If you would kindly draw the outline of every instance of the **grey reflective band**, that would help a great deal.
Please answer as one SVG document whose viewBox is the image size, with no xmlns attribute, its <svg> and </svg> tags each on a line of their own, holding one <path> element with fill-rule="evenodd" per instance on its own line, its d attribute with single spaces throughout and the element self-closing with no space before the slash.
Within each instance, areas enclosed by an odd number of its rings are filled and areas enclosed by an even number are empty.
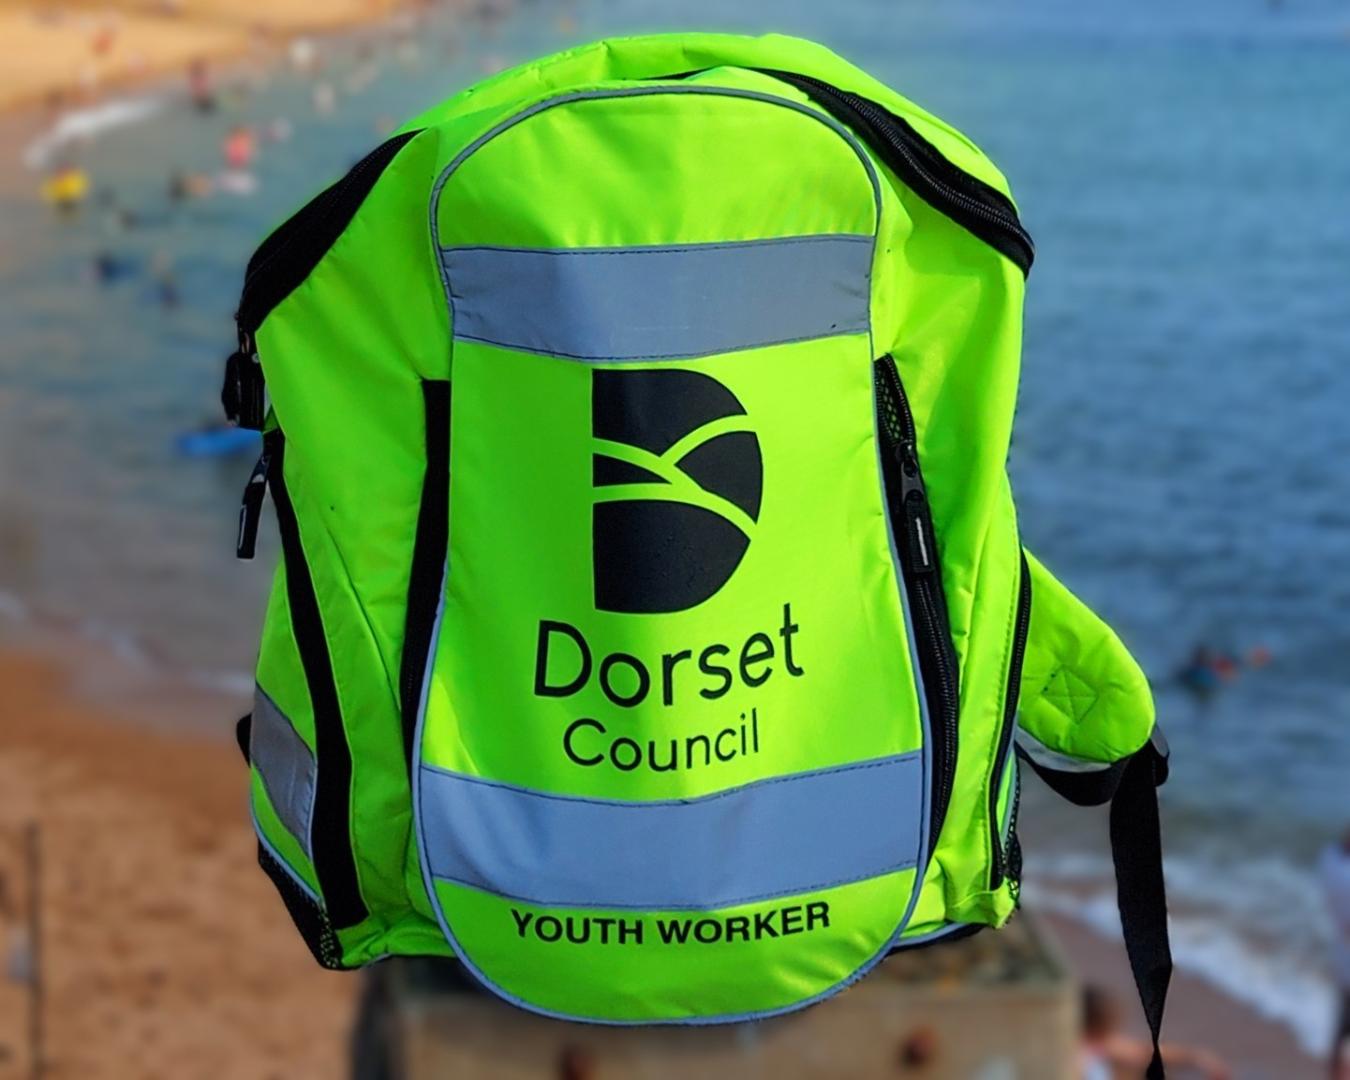
<svg viewBox="0 0 1350 1080">
<path fill-rule="evenodd" d="M 775 296 L 750 282 L 718 282 L 722 288 L 743 289 L 744 321 L 724 324 L 718 334 L 699 335 L 700 324 L 730 317 L 731 305 L 714 296 L 707 309 L 681 308 L 646 294 L 641 306 L 623 310 L 617 326 L 630 328 L 617 332 L 640 339 L 636 345 L 613 342 L 603 314 L 588 311 L 577 328 L 575 312 L 564 311 L 560 330 L 545 326 L 536 305 L 547 302 L 555 311 L 562 299 L 535 291 L 509 287 L 517 308 L 500 298 L 489 313 L 474 316 L 473 283 L 457 283 L 452 277 L 456 251 L 503 250 L 475 248 L 442 248 L 437 220 L 442 189 L 468 158 L 498 135 L 537 114 L 576 102 L 656 95 L 735 97 L 793 111 L 833 130 L 848 145 L 865 173 L 872 192 L 875 213 L 874 228 L 880 228 L 882 185 L 871 158 L 848 128 L 814 106 L 770 93 L 735 88 L 684 83 L 569 92 L 537 102 L 499 123 L 461 150 L 438 176 L 428 208 L 432 243 L 442 250 L 441 270 L 456 339 L 486 341 L 514 348 L 572 359 L 630 361 L 681 359 L 837 334 L 870 332 L 870 273 L 876 236 L 784 237 L 779 243 L 818 240 L 866 240 L 866 254 L 850 253 L 862 265 L 847 288 L 861 290 L 862 316 L 859 322 L 854 305 L 845 305 L 828 319 L 838 325 L 822 331 L 827 322 L 821 297 L 809 297 L 810 319 L 797 314 L 795 296 Z M 655 306 L 660 313 L 662 334 L 649 334 L 630 327 Z M 690 321 L 681 334 L 671 318 L 672 312 Z M 752 241 L 731 245 L 699 244 L 697 248 L 740 247 L 762 243 Z M 761 340 L 768 310 L 778 315 Z M 521 341 L 528 325 L 533 346 Z M 601 328 L 598 345 L 588 328 Z M 483 329 L 489 323 L 506 328 L 501 332 Z M 787 323 L 800 324 L 796 331 L 786 330 Z M 814 287 L 829 291 L 828 281 Z M 728 330 L 740 326 L 735 336 Z"/>
<path fill-rule="evenodd" d="M 307 855 L 312 857 L 310 837 L 316 774 L 316 762 L 312 752 L 271 698 L 259 686 L 255 691 L 254 709 L 250 731 L 250 761 L 259 774 L 273 809 L 280 821 L 295 837 Z"/>
<path fill-rule="evenodd" d="M 426 855 L 431 876 L 541 906 L 648 910 L 719 909 L 776 897 L 806 894 L 916 866 L 921 840 L 924 781 L 921 754 L 915 753 L 765 780 L 704 797 L 672 801 L 630 802 L 559 796 L 507 786 L 425 765 L 421 766 L 420 814 Z"/>
<path fill-rule="evenodd" d="M 571 249 L 449 248 L 440 252 L 450 296 L 454 339 L 485 342 L 511 349 L 589 361 L 635 361 L 691 358 L 796 341 L 869 331 L 869 281 L 873 236 L 833 233 L 828 235 L 675 246 Z"/>
<path fill-rule="evenodd" d="M 1094 761 L 1080 758 L 1051 749 L 1038 740 L 1023 728 L 1019 726 L 1015 732 L 1016 747 L 1030 760 L 1041 768 L 1056 772 L 1071 773 L 1095 773 L 1112 768 L 1115 763 Z"/>
</svg>

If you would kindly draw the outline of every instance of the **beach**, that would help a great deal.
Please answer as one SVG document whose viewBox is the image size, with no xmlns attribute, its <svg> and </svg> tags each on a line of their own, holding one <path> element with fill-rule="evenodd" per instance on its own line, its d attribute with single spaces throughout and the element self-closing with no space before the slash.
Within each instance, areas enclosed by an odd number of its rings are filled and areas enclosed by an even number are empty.
<svg viewBox="0 0 1350 1080">
<path fill-rule="evenodd" d="M 26 822 L 39 825 L 42 862 L 41 911 L 49 1076 L 70 1078 L 235 1077 L 335 1077 L 343 1075 L 348 1029 L 357 979 L 322 970 L 312 961 L 255 858 L 255 843 L 247 814 L 245 768 L 229 735 L 239 702 L 144 677 L 90 653 L 83 685 L 72 678 L 72 663 L 13 652 L 0 655 L 0 867 L 12 896 L 20 900 L 26 890 L 19 842 Z M 4 984 L 0 991 L 0 1076 L 24 1076 L 26 1020 L 23 986 Z M 196 715 L 199 734 L 182 734 L 181 716 Z M 17 925 L 3 927 L 10 941 Z"/>
<path fill-rule="evenodd" d="M 245 800 L 245 768 L 233 740 L 233 720 L 248 704 L 236 696 L 211 693 L 136 669 L 86 644 L 74 643 L 61 661 L 39 651 L 0 651 L 0 791 L 0 867 L 13 897 L 24 894 L 20 840 L 25 823 L 39 823 L 43 857 L 42 912 L 50 1069 L 52 1077 L 341 1077 L 360 976 L 322 970 L 310 959 L 272 887 L 257 867 Z M 1284 1029 L 1195 978 L 1177 975 L 1166 1027 L 1169 1038 L 1215 1047 L 1234 1064 L 1237 1077 L 1313 1078 L 1319 1071 Z M 1061 916 L 1047 920 L 1078 977 L 1113 990 L 1137 1030 L 1132 985 L 1122 949 Z M 24 988 L 0 986 L 0 1078 L 24 1060 Z"/>
<path fill-rule="evenodd" d="M 1314 1077 L 1331 1022 L 1327 921 L 1310 867 L 1346 819 L 1346 582 L 1335 576 L 1350 523 L 1350 427 L 1342 423 L 1350 310 L 1330 283 L 1343 278 L 1345 146 L 1329 146 L 1313 117 L 1345 88 L 1343 15 L 1309 6 L 1280 16 L 1206 0 L 1195 7 L 1098 12 L 1051 0 L 997 14 L 971 0 L 924 12 L 871 0 L 820 8 L 692 0 L 678 11 L 655 0 L 398 7 L 375 0 L 165 3 L 31 5 L 0 3 L 0 664 L 0 871 L 21 900 L 19 835 L 29 819 L 42 826 L 53 1076 L 178 1076 L 190 1060 L 207 1076 L 340 1076 L 358 978 L 318 970 L 256 863 L 233 720 L 248 707 L 253 659 L 276 547 L 268 510 L 256 565 L 232 559 L 237 506 L 256 451 L 193 459 L 178 439 L 219 422 L 218 391 L 244 264 L 261 237 L 411 114 L 505 65 L 596 37 L 683 25 L 792 32 L 824 41 L 971 134 L 1008 175 L 1040 251 L 1029 289 L 1019 412 L 1010 465 L 1025 542 L 1120 631 L 1151 677 L 1174 755 L 1163 803 L 1177 968 L 1166 1033 L 1223 1051 L 1240 1077 Z M 1048 921 L 1084 979 L 1114 988 L 1135 1031 L 1142 1029 L 1114 920 L 1109 858 L 1101 821 L 1047 797 L 1026 777 L 1027 903 Z M 1199 643 L 1238 658 L 1235 675 L 1202 703 L 1181 689 L 1174 674 Z M 22 987 L 0 981 L 0 1080 L 17 1070 L 24 1023 Z M 67 214 L 42 203 L 43 179 L 68 161 L 89 174 L 90 196 Z M 34 164 L 26 152 L 73 115 L 85 125 Z M 254 160 L 235 170 L 223 151 L 242 128 L 253 141 Z M 204 60 L 210 108 L 192 99 L 188 70 Z M 137 119 L 89 115 L 129 101 Z M 169 194 L 186 177 L 209 195 Z"/>
<path fill-rule="evenodd" d="M 70 105 L 93 99 L 100 92 L 133 86 L 159 76 L 186 71 L 193 63 L 234 61 L 253 51 L 265 52 L 304 32 L 327 32 L 380 20 L 391 12 L 395 0 L 329 0 L 319 5 L 306 0 L 171 0 L 108 4 L 88 2 L 52 3 L 41 0 L 0 0 L 0 110 L 33 103 Z"/>
</svg>

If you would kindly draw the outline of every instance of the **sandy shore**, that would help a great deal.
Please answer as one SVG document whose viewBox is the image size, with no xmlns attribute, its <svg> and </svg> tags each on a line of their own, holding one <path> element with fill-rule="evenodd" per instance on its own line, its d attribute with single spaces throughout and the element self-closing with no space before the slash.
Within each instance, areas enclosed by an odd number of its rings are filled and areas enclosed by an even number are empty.
<svg viewBox="0 0 1350 1080">
<path fill-rule="evenodd" d="M 1165 1039 L 1215 1049 L 1231 1067 L 1236 1080 L 1311 1080 L 1325 1076 L 1325 1066 L 1303 1052 L 1288 1029 L 1263 1017 L 1206 982 L 1182 972 L 1174 974 L 1165 1022 Z M 1041 921 L 1049 926 L 1079 979 L 1108 989 L 1121 1001 L 1130 1031 L 1142 1038 L 1147 1032 L 1138 1007 L 1136 993 L 1122 944 L 1108 941 L 1068 918 L 1041 914 Z"/>
<path fill-rule="evenodd" d="M 22 903 L 20 838 L 25 821 L 40 822 L 46 870 L 43 888 L 51 1077 L 110 1077 L 339 1077 L 345 1074 L 346 1042 L 359 978 L 322 971 L 312 962 L 254 859 L 254 843 L 244 804 L 244 771 L 231 735 L 240 702 L 142 675 L 99 653 L 81 657 L 79 681 L 40 654 L 0 652 L 0 866 L 11 907 Z M 1317 1077 L 1317 1064 L 1299 1051 L 1288 1032 L 1196 979 L 1180 975 L 1174 983 L 1167 1028 L 1170 1038 L 1215 1047 L 1231 1062 L 1239 1079 Z M 1080 977 L 1115 990 L 1137 1028 L 1133 989 L 1122 948 L 1064 919 L 1047 920 Z M 22 988 L 0 981 L 0 1076 L 21 1075 L 25 1012 Z M 12 940 L 15 922 L 0 907 L 0 941 Z"/>
<path fill-rule="evenodd" d="M 345 1042 L 358 980 L 314 965 L 257 864 L 245 805 L 244 766 L 227 736 L 238 702 L 127 677 L 76 688 L 59 668 L 35 657 L 0 653 L 0 869 L 15 907 L 23 902 L 19 838 L 25 821 L 40 822 L 44 865 L 43 909 L 51 1077 L 75 1078 L 336 1077 L 344 1076 Z M 0 981 L 0 1076 L 19 1076 L 24 1057 L 25 1008 L 22 988 Z M 162 730 L 176 716 L 206 719 L 217 734 L 169 736 Z M 0 941 L 12 942 L 15 920 L 0 918 Z"/>
<path fill-rule="evenodd" d="M 0 110 L 37 102 L 68 103 L 91 99 L 101 90 L 166 74 L 185 72 L 194 61 L 226 61 L 308 31 L 325 31 L 370 22 L 390 13 L 397 0 L 114 0 L 108 3 L 79 0 L 73 3 L 55 3 L 48 0 L 0 0 Z"/>
</svg>

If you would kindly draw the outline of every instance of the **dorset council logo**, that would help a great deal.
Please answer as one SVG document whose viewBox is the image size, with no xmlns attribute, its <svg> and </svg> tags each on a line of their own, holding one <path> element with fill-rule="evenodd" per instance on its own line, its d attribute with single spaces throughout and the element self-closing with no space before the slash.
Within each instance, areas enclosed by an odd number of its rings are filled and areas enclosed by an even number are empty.
<svg viewBox="0 0 1350 1080">
<path fill-rule="evenodd" d="M 592 372 L 593 506 L 593 573 L 595 606 L 601 610 L 625 613 L 666 613 L 688 609 L 709 599 L 729 580 L 747 550 L 761 507 L 763 471 L 759 444 L 739 399 L 719 381 L 695 371 L 668 368 L 635 370 L 603 369 Z"/>
</svg>

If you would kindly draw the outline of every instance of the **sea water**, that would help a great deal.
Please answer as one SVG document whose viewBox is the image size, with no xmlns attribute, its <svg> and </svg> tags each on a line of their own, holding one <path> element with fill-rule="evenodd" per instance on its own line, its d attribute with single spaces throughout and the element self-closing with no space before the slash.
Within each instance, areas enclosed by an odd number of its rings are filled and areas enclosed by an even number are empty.
<svg viewBox="0 0 1350 1080">
<path fill-rule="evenodd" d="M 252 462 L 177 457 L 174 436 L 212 418 L 244 262 L 264 231 L 377 142 L 388 126 L 503 63 L 604 34 L 685 27 L 781 30 L 821 39 L 964 130 L 1006 171 L 1039 250 L 1028 297 L 1023 383 L 1011 465 L 1026 543 L 1119 629 L 1152 675 L 1175 757 L 1164 801 L 1177 960 L 1290 1025 L 1309 1049 L 1320 1049 L 1331 1024 L 1326 925 L 1310 868 L 1318 851 L 1350 818 L 1350 422 L 1350 11 L 1331 1 L 1206 0 L 1099 4 L 776 0 L 591 0 L 576 5 L 528 4 L 496 28 L 435 22 L 407 35 L 321 45 L 322 73 L 276 68 L 202 116 L 172 97 L 145 122 L 111 128 L 77 154 L 110 199 L 60 221 L 35 199 L 39 178 L 19 164 L 22 148 L 45 127 L 30 117 L 4 123 L 0 180 L 0 623 L 12 636 L 37 619 L 110 642 L 133 661 L 190 670 L 211 683 L 245 689 L 274 548 L 250 566 L 232 560 L 236 504 Z M 1065 810 L 1027 780 L 1028 898 L 1110 930 L 1115 920 L 1101 819 Z M 175 205 L 165 196 L 172 171 L 219 173 L 221 139 L 235 122 L 272 126 L 290 139 L 260 147 L 256 191 Z M 1198 644 L 1246 660 L 1206 703 L 1185 692 L 1173 676 Z"/>
</svg>

